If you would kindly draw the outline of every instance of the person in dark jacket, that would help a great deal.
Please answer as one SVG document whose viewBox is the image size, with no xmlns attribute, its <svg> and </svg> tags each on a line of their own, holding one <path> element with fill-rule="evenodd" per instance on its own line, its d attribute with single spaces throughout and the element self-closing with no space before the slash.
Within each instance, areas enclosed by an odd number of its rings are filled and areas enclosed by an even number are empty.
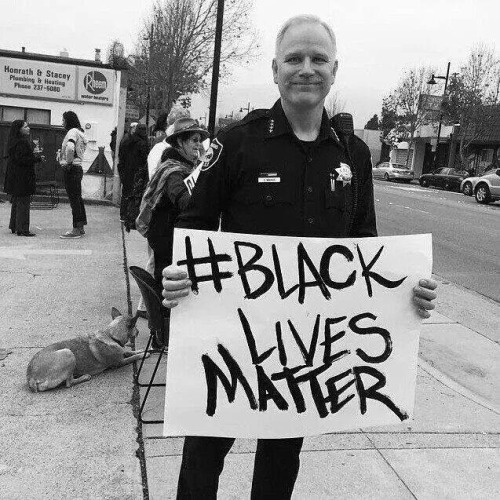
<svg viewBox="0 0 500 500">
<path fill-rule="evenodd" d="M 117 127 L 114 127 L 110 134 L 111 139 L 109 144 L 110 146 L 112 158 L 114 161 L 115 155 L 116 147 Z"/>
<path fill-rule="evenodd" d="M 118 170 L 122 186 L 120 210 L 120 219 L 123 223 L 127 221 L 127 216 L 128 206 L 131 201 L 134 185 L 134 179 L 137 171 L 146 166 L 149 149 L 147 137 L 147 130 L 145 124 L 138 124 L 128 138 L 123 140 L 119 149 L 119 159 Z"/>
<path fill-rule="evenodd" d="M 137 229 L 146 236 L 154 254 L 155 279 L 161 284 L 161 273 L 164 267 L 172 263 L 173 228 L 178 216 L 184 210 L 188 203 L 190 195 L 184 180 L 192 173 L 198 160 L 204 151 L 202 142 L 208 137 L 207 131 L 200 128 L 195 119 L 184 117 L 179 119 L 174 123 L 173 132 L 166 138 L 171 148 L 164 151 L 160 164 L 148 184 L 141 203 L 141 210 L 136 222 Z"/>
<path fill-rule="evenodd" d="M 30 196 L 35 193 L 36 183 L 34 164 L 40 161 L 40 156 L 33 154 L 33 146 L 29 139 L 30 129 L 27 123 L 23 120 L 14 120 L 11 125 L 8 141 L 8 160 L 5 178 L 4 188 L 6 193 L 10 194 L 12 198 L 12 203 L 9 227 L 12 233 L 16 233 L 19 236 L 24 236 L 31 237 L 36 235 L 29 230 L 30 216 Z"/>
</svg>

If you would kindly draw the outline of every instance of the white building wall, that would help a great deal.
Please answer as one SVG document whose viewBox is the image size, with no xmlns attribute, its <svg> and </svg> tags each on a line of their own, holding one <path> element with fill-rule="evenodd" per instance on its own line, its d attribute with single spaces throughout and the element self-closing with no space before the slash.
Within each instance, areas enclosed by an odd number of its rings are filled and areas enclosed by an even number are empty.
<svg viewBox="0 0 500 500">
<path fill-rule="evenodd" d="M 0 96 L 0 105 L 27 108 L 50 110 L 51 114 L 51 126 L 62 126 L 62 114 L 66 111 L 74 111 L 77 115 L 89 141 L 86 150 L 82 165 L 84 173 L 90 168 L 99 151 L 99 147 L 104 147 L 104 153 L 109 165 L 113 170 L 113 163 L 110 146 L 111 132 L 118 123 L 120 100 L 120 79 L 122 74 L 118 71 L 114 71 L 114 94 L 113 105 L 100 105 L 91 103 L 69 102 L 62 102 L 50 100 L 39 100 L 31 98 L 8 96 Z M 89 175 L 83 177 L 82 186 L 82 194 L 84 198 L 98 198 L 102 197 L 104 179 L 99 176 Z M 112 192 L 112 178 L 108 178 L 109 187 L 107 193 Z"/>
</svg>

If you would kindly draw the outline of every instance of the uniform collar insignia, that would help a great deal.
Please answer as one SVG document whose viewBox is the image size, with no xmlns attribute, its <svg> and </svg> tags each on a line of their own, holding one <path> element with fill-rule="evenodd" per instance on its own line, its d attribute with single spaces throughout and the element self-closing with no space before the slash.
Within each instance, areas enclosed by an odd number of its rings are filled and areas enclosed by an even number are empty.
<svg viewBox="0 0 500 500">
<path fill-rule="evenodd" d="M 268 128 L 268 133 L 271 134 L 273 133 L 275 125 L 275 122 L 273 118 L 272 117 L 269 121 Z"/>
</svg>

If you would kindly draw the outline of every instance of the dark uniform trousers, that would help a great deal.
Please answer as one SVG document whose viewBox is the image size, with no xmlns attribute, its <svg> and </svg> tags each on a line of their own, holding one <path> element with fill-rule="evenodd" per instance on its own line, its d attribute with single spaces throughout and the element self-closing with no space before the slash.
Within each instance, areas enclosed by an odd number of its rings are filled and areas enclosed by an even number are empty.
<svg viewBox="0 0 500 500">
<path fill-rule="evenodd" d="M 81 228 L 87 224 L 86 212 L 82 196 L 81 183 L 83 176 L 83 171 L 81 165 L 68 165 L 69 168 L 64 171 L 64 179 L 65 187 L 69 200 L 72 212 L 73 228 Z"/>
<path fill-rule="evenodd" d="M 212 500 L 217 498 L 217 493 L 219 478 L 224 466 L 224 460 L 234 442 L 234 438 L 196 437 L 187 436 L 184 443 L 183 457 L 179 479 L 177 494 L 177 500 Z M 299 455 L 302 447 L 303 438 L 292 438 L 290 439 L 262 439 L 258 440 L 255 458 L 251 495 L 252 500 L 268 499 L 279 500 L 286 500 L 291 497 L 299 469 L 300 463 Z"/>
<path fill-rule="evenodd" d="M 223 130 L 212 144 L 207 156 L 209 160 L 202 168 L 187 208 L 179 216 L 176 227 L 217 230 L 220 218 L 222 231 L 255 234 L 322 237 L 376 236 L 370 153 L 368 147 L 357 138 L 351 137 L 352 163 L 330 124 L 324 111 L 319 137 L 312 143 L 303 143 L 295 137 L 278 100 L 272 110 L 257 110 L 251 113 L 241 122 Z M 299 469 L 303 438 L 286 439 L 259 439 L 257 447 L 251 496 L 253 500 L 267 499 L 284 500 L 291 497 Z M 178 487 L 178 499 L 215 499 L 220 475 L 224 465 L 224 460 L 235 439 L 208 437 L 186 437 Z M 346 169 L 349 164 L 353 177 L 347 184 L 339 176 L 342 165 Z"/>
</svg>

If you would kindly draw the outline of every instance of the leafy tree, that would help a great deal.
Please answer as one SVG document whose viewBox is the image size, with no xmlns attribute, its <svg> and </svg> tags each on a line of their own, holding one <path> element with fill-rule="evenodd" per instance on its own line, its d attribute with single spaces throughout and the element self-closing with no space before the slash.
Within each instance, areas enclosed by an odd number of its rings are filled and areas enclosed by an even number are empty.
<svg viewBox="0 0 500 500">
<path fill-rule="evenodd" d="M 490 125 L 494 110 L 494 106 L 499 104 L 500 78 L 500 61 L 492 48 L 479 44 L 472 48 L 467 61 L 461 68 L 460 73 L 455 73 L 451 75 L 446 98 L 443 104 L 444 115 L 446 122 L 460 125 L 459 140 L 459 155 L 462 168 L 469 168 L 467 157 L 468 151 L 471 144 L 485 134 Z"/>
<path fill-rule="evenodd" d="M 365 124 L 364 129 L 371 130 L 379 130 L 379 122 L 378 115 L 376 114 L 374 114 L 372 118 Z"/>
<path fill-rule="evenodd" d="M 207 88 L 213 62 L 213 55 L 217 9 L 217 0 L 158 0 L 154 5 L 139 35 L 136 47 L 137 59 L 130 76 L 132 89 L 128 97 L 143 110 L 146 104 L 148 86 L 150 93 L 150 107 L 168 112 L 179 97 L 198 92 Z M 220 78 L 229 77 L 232 64 L 244 64 L 257 54 L 256 34 L 250 23 L 249 15 L 252 5 L 252 0 L 229 0 L 225 3 L 222 41 Z"/>
</svg>

